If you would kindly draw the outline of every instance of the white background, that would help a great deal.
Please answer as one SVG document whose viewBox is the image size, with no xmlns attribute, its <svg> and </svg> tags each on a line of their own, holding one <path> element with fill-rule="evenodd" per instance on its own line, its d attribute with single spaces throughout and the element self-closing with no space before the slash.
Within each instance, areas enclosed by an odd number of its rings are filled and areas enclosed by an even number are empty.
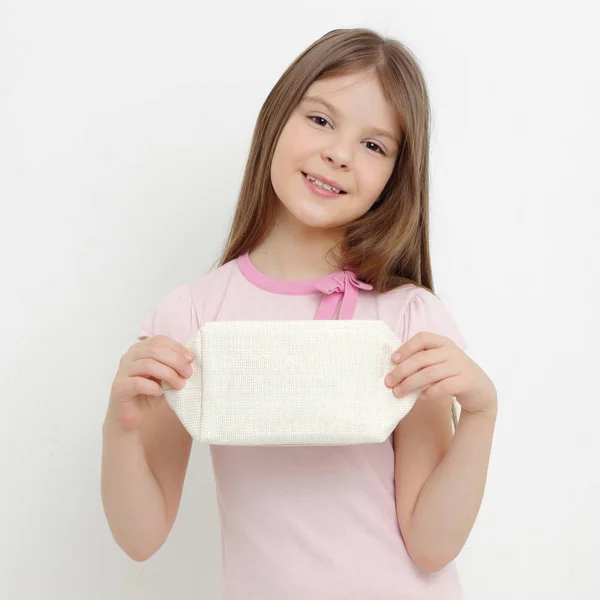
<svg viewBox="0 0 600 600">
<path fill-rule="evenodd" d="M 133 342 L 141 323 L 170 290 L 207 272 L 217 259 L 232 217 L 256 116 L 271 87 L 296 56 L 321 35 L 334 28 L 366 26 L 401 39 L 417 54 L 425 72 L 433 106 L 431 166 L 432 252 L 435 287 L 470 345 L 467 352 L 490 376 L 498 388 L 500 408 L 486 492 L 475 528 L 457 561 L 468 600 L 599 599 L 600 521 L 598 370 L 599 351 L 598 278 L 600 271 L 598 153 L 600 89 L 596 6 L 593 2 L 395 2 L 218 3 L 207 8 L 202 2 L 22 0 L 0 4 L 0 193 L 2 212 L 0 254 L 2 262 L 0 470 L 0 597 L 4 599 L 218 599 L 220 590 L 220 542 L 215 490 L 207 447 L 194 446 L 179 516 L 168 542 L 145 564 L 131 561 L 111 539 L 100 499 L 101 426 L 118 360 Z"/>
</svg>

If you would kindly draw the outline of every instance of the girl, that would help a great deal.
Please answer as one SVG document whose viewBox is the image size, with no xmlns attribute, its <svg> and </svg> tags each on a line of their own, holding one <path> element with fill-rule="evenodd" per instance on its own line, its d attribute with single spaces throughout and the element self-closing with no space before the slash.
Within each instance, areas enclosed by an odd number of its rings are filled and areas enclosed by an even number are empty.
<svg viewBox="0 0 600 600">
<path fill-rule="evenodd" d="M 192 440 L 163 398 L 161 379 L 180 389 L 191 370 L 183 345 L 206 320 L 313 319 L 382 319 L 404 340 L 386 383 L 398 397 L 425 385 L 415 405 L 385 443 L 334 447 L 210 447 L 221 521 L 223 556 L 223 600 L 454 599 L 463 597 L 454 561 L 472 529 L 483 495 L 497 410 L 496 388 L 487 376 L 463 351 L 467 344 L 433 289 L 428 238 L 428 192 L 429 102 L 423 75 L 408 48 L 365 28 L 330 31 L 301 54 L 277 82 L 259 113 L 230 235 L 216 269 L 171 291 L 143 325 L 137 342 L 123 355 L 112 388 L 103 430 L 102 494 L 106 517 L 116 542 L 133 560 L 144 561 L 158 550 L 170 534 L 179 506 Z M 453 395 L 462 408 L 459 422 L 451 411 Z"/>
</svg>

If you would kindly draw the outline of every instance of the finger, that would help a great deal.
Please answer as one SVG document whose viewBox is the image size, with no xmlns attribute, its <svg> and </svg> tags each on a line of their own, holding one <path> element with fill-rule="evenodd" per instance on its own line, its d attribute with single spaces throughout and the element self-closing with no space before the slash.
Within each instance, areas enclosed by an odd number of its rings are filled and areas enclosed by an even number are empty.
<svg viewBox="0 0 600 600">
<path fill-rule="evenodd" d="M 394 362 L 398 362 L 402 361 L 416 353 L 422 350 L 438 348 L 444 345 L 447 338 L 430 332 L 419 332 L 403 343 L 394 354 L 393 357 Z"/>
<path fill-rule="evenodd" d="M 185 384 L 186 379 L 192 374 L 193 370 L 191 366 L 186 364 L 184 369 L 189 369 L 189 371 L 184 370 L 183 375 L 168 365 L 151 358 L 141 358 L 131 363 L 128 375 L 131 377 L 142 376 L 140 377 L 151 378 L 155 382 L 159 384 L 164 381 L 169 383 L 170 386 L 176 389 L 181 389 Z"/>
<path fill-rule="evenodd" d="M 148 359 L 152 359 L 169 367 L 174 370 L 182 377 L 188 377 L 192 374 L 193 370 L 190 363 L 182 354 L 171 342 L 168 338 L 165 338 L 166 342 L 162 340 L 156 340 L 152 343 L 132 349 L 133 361 L 134 363 L 141 360 Z M 157 376 L 154 372 L 148 373 Z"/>
<path fill-rule="evenodd" d="M 182 356 L 184 360 L 189 361 L 193 359 L 193 351 L 177 341 L 163 335 L 158 335 L 150 337 L 146 337 L 132 347 L 145 347 L 149 345 L 157 345 L 167 347 L 171 349 Z M 185 356 L 189 354 L 189 357 Z"/>
<path fill-rule="evenodd" d="M 127 400 L 139 395 L 144 394 L 154 396 L 160 396 L 163 392 L 162 388 L 159 384 L 144 377 L 125 377 L 117 380 L 114 392 L 114 397 L 120 400 Z"/>
<path fill-rule="evenodd" d="M 427 386 L 428 389 L 426 394 L 424 394 L 426 400 L 430 400 L 440 398 L 452 397 L 456 395 L 457 391 L 456 392 L 457 387 L 460 383 L 460 378 L 456 376 L 445 378 L 438 382 Z"/>
<path fill-rule="evenodd" d="M 393 387 L 409 376 L 430 365 L 437 364 L 445 360 L 445 354 L 438 348 L 421 351 L 408 358 L 403 360 L 401 364 L 394 368 L 386 377 L 385 381 L 386 385 Z"/>
<path fill-rule="evenodd" d="M 404 379 L 393 388 L 394 395 L 401 397 L 416 390 L 426 385 L 434 385 L 449 377 L 453 377 L 458 374 L 455 364 L 449 361 L 445 361 L 427 367 Z"/>
</svg>

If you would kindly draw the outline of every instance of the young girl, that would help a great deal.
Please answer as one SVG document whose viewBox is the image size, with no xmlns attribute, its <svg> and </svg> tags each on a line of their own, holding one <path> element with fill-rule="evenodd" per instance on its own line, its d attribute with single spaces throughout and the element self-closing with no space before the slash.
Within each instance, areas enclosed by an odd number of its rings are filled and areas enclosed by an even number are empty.
<svg viewBox="0 0 600 600">
<path fill-rule="evenodd" d="M 423 76 L 414 57 L 401 43 L 366 29 L 331 30 L 301 54 L 277 82 L 260 111 L 229 239 L 216 269 L 171 291 L 143 324 L 138 340 L 122 358 L 112 388 L 103 431 L 102 496 L 107 519 L 116 542 L 135 561 L 147 560 L 166 542 L 178 511 L 192 440 L 163 398 L 160 380 L 180 389 L 192 371 L 183 344 L 208 320 L 382 319 L 404 340 L 386 383 L 398 397 L 425 385 L 415 405 L 384 444 L 323 447 L 210 446 L 221 520 L 224 600 L 455 599 L 463 597 L 454 560 L 467 540 L 482 501 L 497 410 L 496 388 L 487 376 L 463 351 L 467 344 L 433 289 L 428 238 L 429 101 Z M 452 418 L 453 395 L 461 406 L 459 422 Z"/>
</svg>

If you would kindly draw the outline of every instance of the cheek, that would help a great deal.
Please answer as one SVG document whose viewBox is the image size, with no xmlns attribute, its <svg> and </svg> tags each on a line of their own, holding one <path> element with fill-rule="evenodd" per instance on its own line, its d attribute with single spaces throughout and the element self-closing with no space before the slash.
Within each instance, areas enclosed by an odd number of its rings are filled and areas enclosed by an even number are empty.
<svg viewBox="0 0 600 600">
<path fill-rule="evenodd" d="M 370 190 L 376 193 L 380 192 L 385 186 L 390 177 L 393 166 L 388 163 L 383 157 L 378 160 L 372 160 L 368 167 L 370 168 L 364 170 L 369 186 Z"/>
<path fill-rule="evenodd" d="M 354 183 L 356 192 L 352 197 L 348 198 L 348 202 L 346 208 L 347 214 L 351 220 L 357 219 L 369 211 L 379 198 L 390 176 L 391 169 L 383 169 L 374 167 L 372 161 L 371 163 L 363 165 L 359 172 L 355 172 L 355 178 Z"/>
<path fill-rule="evenodd" d="M 275 179 L 285 173 L 289 169 L 290 155 L 291 150 L 285 130 L 284 130 L 277 143 L 274 153 L 271 166 L 271 177 Z"/>
<path fill-rule="evenodd" d="M 285 125 L 278 140 L 275 153 L 289 158 L 300 155 L 302 154 L 302 150 L 306 145 L 306 136 L 302 133 L 306 130 L 301 125 L 296 118 L 292 116 Z"/>
<path fill-rule="evenodd" d="M 288 176 L 290 173 L 299 168 L 298 150 L 286 135 L 284 138 L 283 133 L 279 140 L 276 148 L 274 154 L 271 167 L 271 177 L 274 178 Z"/>
<path fill-rule="evenodd" d="M 373 161 L 363 164 L 360 169 L 355 172 L 355 185 L 357 190 L 359 190 L 360 200 L 361 203 L 370 206 L 376 201 L 385 187 L 390 176 L 390 168 L 383 169 L 381 165 L 373 165 Z"/>
<path fill-rule="evenodd" d="M 271 183 L 278 197 L 283 198 L 286 189 L 293 174 L 301 168 L 301 161 L 299 158 L 298 149 L 294 146 L 292 132 L 288 126 L 282 132 L 275 149 L 270 170 Z"/>
</svg>

